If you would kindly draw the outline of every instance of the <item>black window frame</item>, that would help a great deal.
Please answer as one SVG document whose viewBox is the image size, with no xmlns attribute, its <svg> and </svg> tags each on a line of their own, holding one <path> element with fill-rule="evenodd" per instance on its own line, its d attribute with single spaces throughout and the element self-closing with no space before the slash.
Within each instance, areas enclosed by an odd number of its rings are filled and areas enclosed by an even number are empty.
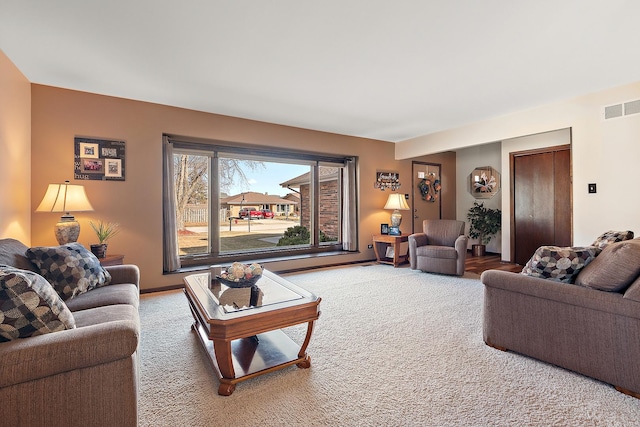
<svg viewBox="0 0 640 427">
<path fill-rule="evenodd" d="M 337 166 L 341 177 L 346 163 L 355 161 L 355 156 L 345 156 L 290 149 L 266 147 L 240 143 L 166 135 L 173 146 L 174 154 L 185 154 L 206 155 L 210 157 L 210 164 L 209 168 L 211 176 L 217 175 L 217 158 L 233 156 L 243 160 L 250 159 L 278 162 L 289 162 L 299 164 L 310 164 L 311 203 L 313 207 L 311 217 L 311 230 L 312 236 L 310 246 L 245 250 L 238 252 L 227 252 L 221 253 L 218 249 L 220 222 L 218 213 L 220 209 L 220 191 L 218 185 L 210 185 L 209 192 L 209 249 L 207 253 L 184 255 L 179 255 L 181 267 L 190 267 L 214 264 L 223 264 L 236 261 L 271 259 L 284 259 L 302 255 L 341 251 L 345 251 L 342 244 L 342 231 L 337 243 L 320 242 L 319 217 L 319 208 L 320 178 L 317 171 L 320 166 Z M 341 224 L 343 220 L 342 199 L 345 191 L 340 177 L 338 184 L 340 198 L 338 213 Z M 209 179 L 210 184 L 219 180 Z"/>
</svg>

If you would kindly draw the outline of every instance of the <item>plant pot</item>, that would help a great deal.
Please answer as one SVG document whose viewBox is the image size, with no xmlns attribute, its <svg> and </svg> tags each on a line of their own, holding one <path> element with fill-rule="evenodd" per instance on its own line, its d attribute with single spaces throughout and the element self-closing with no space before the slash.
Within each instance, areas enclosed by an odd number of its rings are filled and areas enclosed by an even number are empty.
<svg viewBox="0 0 640 427">
<path fill-rule="evenodd" d="M 485 256 L 486 252 L 486 245 L 479 244 L 476 244 L 472 245 L 472 255 L 475 256 L 482 257 L 480 256 Z"/>
<path fill-rule="evenodd" d="M 108 244 L 105 243 L 101 244 L 94 244 L 90 245 L 91 251 L 97 258 L 105 258 L 106 256 L 107 249 L 107 245 Z"/>
</svg>

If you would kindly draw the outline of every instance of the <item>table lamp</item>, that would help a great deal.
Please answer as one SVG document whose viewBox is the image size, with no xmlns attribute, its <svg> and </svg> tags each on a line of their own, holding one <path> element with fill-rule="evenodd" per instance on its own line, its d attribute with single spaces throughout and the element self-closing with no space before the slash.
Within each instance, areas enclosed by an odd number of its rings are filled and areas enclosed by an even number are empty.
<svg viewBox="0 0 640 427">
<path fill-rule="evenodd" d="M 391 223 L 389 234 L 401 235 L 399 228 L 402 220 L 402 216 L 399 210 L 409 210 L 410 208 L 405 199 L 404 195 L 400 193 L 391 193 L 383 209 L 393 209 L 390 219 Z"/>
<path fill-rule="evenodd" d="M 72 211 L 92 211 L 93 209 L 87 198 L 83 185 L 71 185 L 68 180 L 61 184 L 50 184 L 43 199 L 35 212 L 64 212 L 60 220 L 54 227 L 55 235 L 59 245 L 76 242 L 78 238 L 80 230 L 80 225 L 70 213 Z"/>
</svg>

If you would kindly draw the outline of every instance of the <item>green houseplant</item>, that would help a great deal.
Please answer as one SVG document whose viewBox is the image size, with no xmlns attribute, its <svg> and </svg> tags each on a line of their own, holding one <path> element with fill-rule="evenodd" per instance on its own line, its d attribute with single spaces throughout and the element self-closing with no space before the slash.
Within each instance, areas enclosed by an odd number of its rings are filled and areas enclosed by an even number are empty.
<svg viewBox="0 0 640 427">
<path fill-rule="evenodd" d="M 486 250 L 486 246 L 496 234 L 500 231 L 501 225 L 501 211 L 498 209 L 493 209 L 484 207 L 484 203 L 479 203 L 475 201 L 473 206 L 469 210 L 467 214 L 467 218 L 470 224 L 469 235 L 470 238 L 478 239 L 478 245 L 472 245 L 472 253 L 476 256 L 483 256 Z"/>
<path fill-rule="evenodd" d="M 105 222 L 101 220 L 96 223 L 90 221 L 91 226 L 95 232 L 99 242 L 98 244 L 91 244 L 91 251 L 99 258 L 103 258 L 106 256 L 107 244 L 108 240 L 113 237 L 119 233 L 119 224 L 111 222 Z"/>
</svg>

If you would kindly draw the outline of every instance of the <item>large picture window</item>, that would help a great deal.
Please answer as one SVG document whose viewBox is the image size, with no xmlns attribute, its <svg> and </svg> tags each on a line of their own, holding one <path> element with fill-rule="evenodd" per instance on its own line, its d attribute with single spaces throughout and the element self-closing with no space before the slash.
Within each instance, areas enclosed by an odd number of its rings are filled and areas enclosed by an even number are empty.
<svg viewBox="0 0 640 427">
<path fill-rule="evenodd" d="M 196 141 L 166 136 L 164 141 L 165 271 L 174 271 L 182 267 L 241 260 L 281 257 L 310 253 L 340 250 L 356 250 L 355 163 L 354 158 L 222 143 L 218 141 Z"/>
</svg>

